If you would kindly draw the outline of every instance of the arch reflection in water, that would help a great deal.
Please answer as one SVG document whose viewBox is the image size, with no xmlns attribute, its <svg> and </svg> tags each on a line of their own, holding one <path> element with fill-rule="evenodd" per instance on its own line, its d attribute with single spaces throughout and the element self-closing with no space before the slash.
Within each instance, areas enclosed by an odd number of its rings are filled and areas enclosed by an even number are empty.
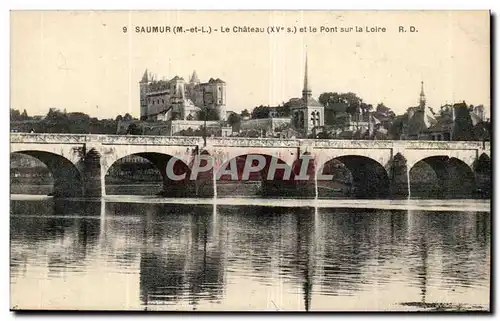
<svg viewBox="0 0 500 321">
<path fill-rule="evenodd" d="M 13 301 L 29 305 L 34 293 L 44 293 L 44 304 L 85 308 L 92 302 L 104 308 L 112 308 L 120 304 L 128 309 L 191 310 L 368 310 L 426 309 L 441 304 L 487 307 L 489 298 L 490 213 L 396 211 L 392 210 L 338 209 L 308 207 L 288 208 L 259 206 L 187 205 L 107 202 L 43 201 L 11 201 L 11 268 Z M 66 289 L 78 289 L 78 298 L 66 295 L 63 300 L 59 293 L 68 293 Z M 37 287 L 22 286 L 36 281 Z M 29 288 L 30 293 L 22 293 Z"/>
</svg>

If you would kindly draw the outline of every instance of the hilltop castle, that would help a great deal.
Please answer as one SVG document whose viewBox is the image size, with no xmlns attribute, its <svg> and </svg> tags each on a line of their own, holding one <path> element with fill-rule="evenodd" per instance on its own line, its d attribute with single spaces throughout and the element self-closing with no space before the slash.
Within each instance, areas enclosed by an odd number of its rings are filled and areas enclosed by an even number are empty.
<svg viewBox="0 0 500 321">
<path fill-rule="evenodd" d="M 226 83 L 219 78 L 215 79 L 211 78 L 207 83 L 201 83 L 195 70 L 187 84 L 182 77 L 176 76 L 170 80 L 156 80 L 146 69 L 140 82 L 140 119 L 150 121 L 189 120 L 196 120 L 200 111 L 206 109 L 206 112 L 216 113 L 220 121 L 226 121 Z"/>
</svg>

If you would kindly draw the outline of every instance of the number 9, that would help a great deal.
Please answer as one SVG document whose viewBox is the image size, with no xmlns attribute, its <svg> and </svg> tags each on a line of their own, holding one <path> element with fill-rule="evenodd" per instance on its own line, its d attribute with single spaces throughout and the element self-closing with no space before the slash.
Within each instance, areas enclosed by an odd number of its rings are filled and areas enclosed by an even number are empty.
<svg viewBox="0 0 500 321">
<path fill-rule="evenodd" d="M 123 28 L 123 33 L 126 33 L 127 32 L 127 28 L 125 25 Z"/>
</svg>

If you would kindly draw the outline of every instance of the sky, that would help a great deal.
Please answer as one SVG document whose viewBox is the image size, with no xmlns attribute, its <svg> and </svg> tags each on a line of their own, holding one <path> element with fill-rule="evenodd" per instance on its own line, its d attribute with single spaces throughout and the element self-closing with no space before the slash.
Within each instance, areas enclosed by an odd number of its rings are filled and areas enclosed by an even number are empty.
<svg viewBox="0 0 500 321">
<path fill-rule="evenodd" d="M 11 87 L 10 108 L 26 110 L 29 115 L 45 115 L 49 108 L 65 109 L 69 112 L 83 112 L 99 118 L 111 118 L 128 113 L 139 117 L 139 82 L 146 68 L 159 78 L 180 76 L 187 80 L 195 69 L 202 83 L 212 77 L 223 79 L 227 84 L 227 110 L 239 111 L 261 105 L 276 105 L 302 94 L 306 50 L 308 55 L 309 81 L 313 96 L 317 98 L 322 92 L 354 92 L 366 102 L 375 105 L 382 102 L 399 114 L 404 113 L 408 107 L 417 105 L 422 80 L 428 104 L 436 110 L 443 104 L 461 101 L 490 108 L 490 16 L 486 11 L 233 11 L 13 11 L 11 15 Z M 134 32 L 135 26 L 173 26 L 178 25 L 219 29 L 223 27 L 246 26 L 258 27 L 285 26 L 279 34 L 255 33 L 213 32 L 209 34 L 151 34 Z M 287 33 L 285 28 L 317 27 L 318 32 Z M 367 33 L 366 27 L 385 27 L 387 32 Z M 364 32 L 339 32 L 341 27 L 357 27 Z M 415 26 L 418 32 L 399 32 L 399 27 Z M 337 28 L 337 32 L 319 32 L 320 26 Z"/>
</svg>

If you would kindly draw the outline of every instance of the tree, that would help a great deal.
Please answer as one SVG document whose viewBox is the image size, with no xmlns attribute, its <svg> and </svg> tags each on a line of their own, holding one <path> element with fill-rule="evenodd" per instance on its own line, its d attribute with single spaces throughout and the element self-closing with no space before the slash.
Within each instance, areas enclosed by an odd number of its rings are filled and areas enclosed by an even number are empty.
<svg viewBox="0 0 500 321">
<path fill-rule="evenodd" d="M 242 137 L 249 137 L 256 138 L 261 136 L 261 132 L 255 129 L 250 129 L 243 132 L 241 132 L 239 136 Z"/>
<path fill-rule="evenodd" d="M 20 110 L 14 109 L 11 108 L 10 111 L 10 120 L 13 121 L 17 121 L 21 119 L 21 115 L 19 111 Z"/>
<path fill-rule="evenodd" d="M 128 113 L 126 113 L 123 117 L 123 121 L 132 121 L 133 119 L 133 117 Z"/>
<path fill-rule="evenodd" d="M 283 106 L 278 106 L 278 112 L 280 112 L 282 113 L 284 117 L 289 117 L 291 114 L 291 108 L 300 106 L 302 104 L 302 100 L 297 98 L 293 98 L 291 99 L 285 103 L 283 103 Z"/>
<path fill-rule="evenodd" d="M 233 130 L 238 131 L 241 123 L 241 117 L 239 114 L 235 113 L 231 113 L 228 118 L 227 121 L 230 126 L 232 126 Z"/>
<path fill-rule="evenodd" d="M 126 134 L 129 135 L 141 135 L 142 133 L 142 132 L 141 128 L 134 123 L 133 123 L 128 126 Z"/>
<path fill-rule="evenodd" d="M 395 114 L 389 107 L 385 106 L 383 102 L 382 102 L 377 105 L 375 112 L 378 116 L 382 116 L 386 118 L 393 119 L 397 116 Z"/>
<path fill-rule="evenodd" d="M 216 121 L 220 120 L 219 114 L 218 113 L 216 109 L 212 108 L 205 108 L 201 110 L 200 110 L 197 115 L 198 120 Z"/>
<path fill-rule="evenodd" d="M 474 126 L 474 134 L 475 140 L 482 141 L 490 141 L 491 135 L 491 121 L 487 120 L 476 124 L 476 126 Z"/>
<path fill-rule="evenodd" d="M 115 120 L 115 121 L 120 122 L 118 121 L 123 121 L 123 117 L 120 115 L 118 115 Z"/>
<path fill-rule="evenodd" d="M 466 141 L 473 140 L 474 138 L 472 121 L 470 115 L 470 111 L 467 105 L 463 101 L 463 103 L 454 104 L 453 108 L 455 109 L 455 120 L 453 130 L 453 137 L 452 137 L 454 141 Z"/>
<path fill-rule="evenodd" d="M 346 93 L 326 92 L 319 95 L 319 101 L 323 106 L 328 107 L 334 104 L 345 104 L 347 107 L 346 112 L 352 115 L 352 114 L 356 113 L 358 109 L 362 106 L 362 99 L 355 94 L 351 92 Z M 362 107 L 367 110 L 374 107 L 366 104 Z"/>
<path fill-rule="evenodd" d="M 255 107 L 252 112 L 251 117 L 253 119 L 257 119 L 268 118 L 270 109 L 269 106 L 265 106 L 262 105 Z"/>
<path fill-rule="evenodd" d="M 48 114 L 47 112 L 46 120 L 49 121 L 56 122 L 54 123 L 61 122 L 67 122 L 68 118 L 66 113 L 64 113 L 59 110 L 55 108 L 50 108 Z"/>
<path fill-rule="evenodd" d="M 22 114 L 21 115 L 21 119 L 23 120 L 27 120 L 29 118 L 27 113 L 26 109 L 24 109 Z"/>
<path fill-rule="evenodd" d="M 250 114 L 248 110 L 246 109 L 245 109 L 241 112 L 241 116 L 242 118 L 246 117 L 250 117 Z"/>
<path fill-rule="evenodd" d="M 279 125 L 274 131 L 279 133 L 280 132 L 284 131 L 290 128 L 291 128 L 291 124 L 289 123 L 286 123 Z"/>
<path fill-rule="evenodd" d="M 400 115 L 396 116 L 390 125 L 388 129 L 388 134 L 391 139 L 398 140 L 401 138 L 401 134 L 403 133 L 403 129 L 406 121 L 408 119 L 408 115 L 406 112 L 404 115 Z"/>
<path fill-rule="evenodd" d="M 186 129 L 182 129 L 179 133 L 180 136 L 195 136 L 195 131 L 190 127 Z"/>
</svg>

